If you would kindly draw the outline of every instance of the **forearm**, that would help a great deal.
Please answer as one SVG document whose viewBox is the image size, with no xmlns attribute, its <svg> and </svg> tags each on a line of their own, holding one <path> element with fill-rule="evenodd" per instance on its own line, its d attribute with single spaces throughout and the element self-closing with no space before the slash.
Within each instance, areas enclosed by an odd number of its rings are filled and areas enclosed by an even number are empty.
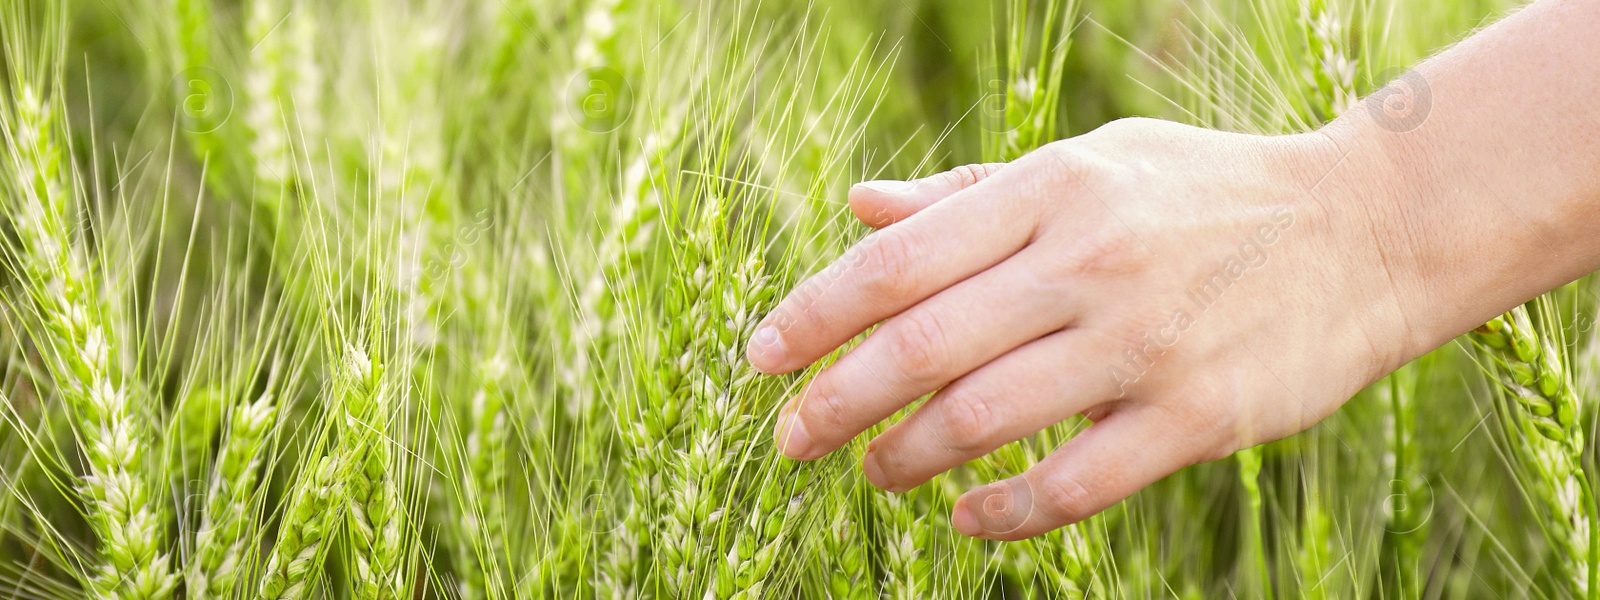
<svg viewBox="0 0 1600 600">
<path fill-rule="evenodd" d="M 1333 187 L 1344 187 L 1364 204 L 1395 288 L 1395 301 L 1409 328 L 1407 358 L 1427 351 L 1527 299 L 1600 269 L 1600 76 L 1600 3 L 1592 0 L 1541 0 L 1420 65 L 1393 89 L 1373 95 L 1324 130 L 1339 149 Z"/>
</svg>

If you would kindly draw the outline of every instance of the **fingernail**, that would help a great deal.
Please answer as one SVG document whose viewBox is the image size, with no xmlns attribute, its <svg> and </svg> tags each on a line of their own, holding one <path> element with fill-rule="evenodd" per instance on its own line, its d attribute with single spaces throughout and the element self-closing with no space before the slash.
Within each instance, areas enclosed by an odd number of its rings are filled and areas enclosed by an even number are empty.
<svg viewBox="0 0 1600 600">
<path fill-rule="evenodd" d="M 892 486 L 885 478 L 880 464 L 878 460 L 878 454 L 869 449 L 863 457 L 862 466 L 862 472 L 866 479 L 875 486 L 886 491 L 893 491 Z"/>
<path fill-rule="evenodd" d="M 862 188 L 877 192 L 889 194 L 902 194 L 910 192 L 915 186 L 915 182 L 900 180 L 876 180 L 863 182 L 856 184 Z"/>
<path fill-rule="evenodd" d="M 977 537 L 982 534 L 982 530 L 976 518 L 965 503 L 958 503 L 952 514 L 951 521 L 953 526 L 962 534 L 971 537 Z"/>
<path fill-rule="evenodd" d="M 759 370 L 766 371 L 780 367 L 786 358 L 786 348 L 777 327 L 771 323 L 758 328 L 751 338 L 747 348 L 747 358 L 751 364 Z"/>
<path fill-rule="evenodd" d="M 797 460 L 807 460 L 812 449 L 812 441 L 801 419 L 792 411 L 781 416 L 775 430 L 776 442 L 785 456 Z"/>
</svg>

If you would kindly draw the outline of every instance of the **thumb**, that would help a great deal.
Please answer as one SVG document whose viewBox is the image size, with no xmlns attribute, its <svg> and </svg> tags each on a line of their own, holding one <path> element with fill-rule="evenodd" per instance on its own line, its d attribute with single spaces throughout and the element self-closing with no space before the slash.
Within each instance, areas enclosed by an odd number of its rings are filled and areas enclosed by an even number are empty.
<svg viewBox="0 0 1600 600">
<path fill-rule="evenodd" d="M 891 180 L 870 181 L 857 184 L 849 190 L 849 204 L 856 217 L 873 228 L 882 228 L 900 221 L 939 201 L 976 184 L 998 172 L 1006 163 L 985 163 L 966 165 L 928 177 L 909 181 Z"/>
</svg>

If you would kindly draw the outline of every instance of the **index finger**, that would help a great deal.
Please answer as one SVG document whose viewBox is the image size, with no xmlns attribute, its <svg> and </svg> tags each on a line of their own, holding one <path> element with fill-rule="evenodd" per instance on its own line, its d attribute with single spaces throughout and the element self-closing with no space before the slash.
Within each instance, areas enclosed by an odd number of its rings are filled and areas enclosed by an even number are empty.
<svg viewBox="0 0 1600 600">
<path fill-rule="evenodd" d="M 1038 218 L 1037 211 L 1016 198 L 1009 174 L 1019 171 L 1013 168 L 938 203 L 901 222 L 870 234 L 827 268 L 807 279 L 766 316 L 752 337 L 747 353 L 752 366 L 766 373 L 785 373 L 804 367 L 876 323 L 897 314 L 944 289 L 1002 261 L 1019 251 L 1031 240 Z"/>
</svg>

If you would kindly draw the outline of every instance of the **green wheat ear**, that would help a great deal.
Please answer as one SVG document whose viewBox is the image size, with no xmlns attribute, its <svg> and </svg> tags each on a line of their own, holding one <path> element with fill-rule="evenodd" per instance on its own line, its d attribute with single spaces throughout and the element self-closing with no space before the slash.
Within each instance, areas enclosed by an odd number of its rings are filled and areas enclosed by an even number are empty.
<svg viewBox="0 0 1600 600">
<path fill-rule="evenodd" d="M 477 368 L 481 387 L 474 391 L 470 402 L 465 450 L 468 476 L 463 486 L 463 527 L 470 542 L 462 544 L 457 554 L 458 572 L 462 574 L 459 586 L 463 598 L 486 598 L 501 585 L 498 553 L 505 547 L 506 513 L 504 498 L 507 471 L 509 426 L 506 405 L 511 364 L 503 354 L 497 354 L 482 361 Z"/>
<path fill-rule="evenodd" d="M 1306 118 L 1309 123 L 1324 123 L 1332 120 L 1356 102 L 1355 78 L 1358 69 L 1357 58 L 1351 55 L 1352 44 L 1346 14 L 1339 9 L 1340 0 L 1301 0 L 1300 19 L 1304 32 L 1304 41 L 1309 57 L 1302 66 L 1300 72 L 1307 89 L 1304 95 L 1309 108 Z"/>
<path fill-rule="evenodd" d="M 330 536 L 335 533 L 343 511 L 345 489 L 352 467 L 336 456 L 322 456 L 306 467 L 289 493 L 286 510 L 279 525 L 277 541 L 267 559 L 256 597 L 261 600 L 298 600 L 310 597 L 321 574 L 322 562 Z"/>
<path fill-rule="evenodd" d="M 157 599 L 169 597 L 177 584 L 166 548 L 164 505 L 152 494 L 153 470 L 144 453 L 149 444 L 151 402 L 123 363 L 132 354 L 121 338 L 113 299 L 104 297 L 86 250 L 78 245 L 78 183 L 70 156 L 58 141 L 64 134 L 59 98 L 47 97 L 31 84 L 23 83 L 5 107 L 7 169 L 16 199 L 6 205 L 17 239 L 17 263 L 31 306 L 44 323 L 37 342 L 57 391 L 69 407 L 74 434 L 83 451 L 85 472 L 76 485 L 100 549 L 87 584 L 97 595 Z"/>
<path fill-rule="evenodd" d="M 831 600 L 866 600 L 878 597 L 871 572 L 863 529 L 852 502 L 839 510 L 823 536 L 819 549 L 824 559 L 825 597 Z"/>
<path fill-rule="evenodd" d="M 1004 10 L 1007 17 L 1002 34 L 995 37 L 991 68 L 995 80 L 983 84 L 1003 89 L 985 89 L 985 102 L 1003 102 L 1002 106 L 986 106 L 987 112 L 1000 107 L 998 114 L 985 114 L 984 161 L 1009 162 L 1056 139 L 1060 110 L 1060 101 L 1067 56 L 1071 42 L 1070 34 L 1076 23 L 1078 6 L 1076 0 L 1051 0 L 1045 3 L 1044 14 L 1036 20 L 1030 17 L 1030 3 L 1022 0 L 1008 0 Z"/>
<path fill-rule="evenodd" d="M 1561 565 L 1568 573 L 1574 595 L 1588 595 L 1600 566 L 1600 545 L 1594 535 L 1597 518 L 1600 514 L 1583 462 L 1585 443 L 1584 430 L 1579 421 L 1581 401 L 1573 386 L 1564 346 L 1545 324 L 1552 322 L 1553 301 L 1547 296 L 1518 307 L 1476 329 L 1470 336 L 1487 360 L 1485 368 L 1502 385 L 1505 402 L 1500 405 L 1508 439 L 1518 452 L 1516 460 L 1530 484 L 1532 494 L 1552 519 L 1540 526 L 1548 541 L 1568 559 Z"/>
<path fill-rule="evenodd" d="M 277 422 L 278 410 L 273 397 L 269 393 L 255 401 L 237 405 L 229 416 L 221 450 L 215 464 L 200 525 L 195 535 L 194 555 L 186 572 L 186 590 L 189 598 L 224 597 L 231 592 L 249 557 L 250 532 L 255 524 L 256 509 L 253 503 L 261 489 L 260 483 L 267 436 Z"/>
<path fill-rule="evenodd" d="M 1524 305 L 1473 330 L 1473 339 L 1488 350 L 1497 367 L 1495 372 L 1510 390 L 1534 429 L 1545 438 L 1568 447 L 1573 454 L 1581 454 L 1583 444 L 1581 431 L 1577 430 L 1578 400 L 1561 353 L 1548 336 L 1542 336 L 1535 328 L 1528 310 Z"/>
<path fill-rule="evenodd" d="M 403 596 L 407 584 L 399 578 L 405 529 L 399 488 L 393 473 L 391 420 L 393 407 L 393 384 L 385 379 L 385 366 L 358 347 L 347 347 L 342 395 L 345 427 L 341 430 L 340 456 L 351 463 L 345 490 L 349 493 L 348 530 L 355 569 L 355 597 L 364 600 L 394 599 Z"/>
</svg>

